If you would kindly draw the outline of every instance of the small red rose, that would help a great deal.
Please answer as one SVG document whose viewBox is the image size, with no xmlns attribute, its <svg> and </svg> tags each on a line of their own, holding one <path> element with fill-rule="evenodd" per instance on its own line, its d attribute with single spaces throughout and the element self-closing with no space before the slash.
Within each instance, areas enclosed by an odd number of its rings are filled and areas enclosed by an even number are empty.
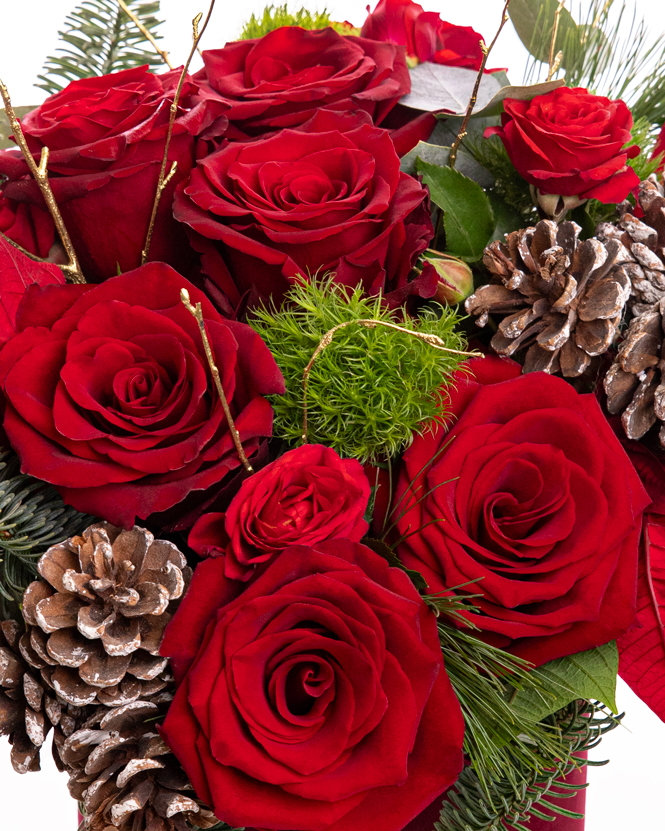
<svg viewBox="0 0 665 831">
<path fill-rule="evenodd" d="M 394 504 L 406 514 L 397 520 L 397 535 L 409 535 L 396 549 L 404 565 L 421 572 L 434 592 L 473 582 L 480 613 L 473 619 L 490 641 L 539 665 L 553 659 L 599 646 L 619 636 L 636 622 L 637 556 L 643 509 L 650 501 L 631 462 L 611 430 L 594 395 L 580 395 L 564 381 L 541 372 L 521 375 L 519 364 L 493 357 L 468 362 L 475 377 L 461 379 L 451 395 L 452 426 L 416 438 L 404 457 Z"/>
<path fill-rule="evenodd" d="M 131 527 L 134 521 L 171 508 L 191 493 L 217 485 L 240 464 L 217 392 L 212 381 L 197 322 L 180 301 L 180 290 L 187 287 L 193 303 L 201 302 L 205 324 L 226 396 L 247 455 L 255 452 L 261 438 L 271 435 L 272 411 L 265 395 L 284 391 L 283 378 L 264 342 L 249 326 L 220 317 L 206 296 L 164 263 L 151 263 L 98 285 L 30 286 L 17 312 L 16 333 L 0 352 L 0 385 L 6 401 L 4 428 L 25 472 L 56 486 L 68 504 L 120 526 Z"/>
<path fill-rule="evenodd" d="M 139 266 L 149 224 L 163 154 L 171 104 L 181 71 L 177 70 L 156 76 L 146 66 L 74 81 L 22 118 L 22 128 L 31 151 L 38 162 L 43 146 L 50 148 L 48 168 L 51 186 L 87 279 L 98 281 Z M 148 258 L 167 262 L 181 270 L 190 264 L 193 256 L 181 227 L 173 220 L 171 206 L 175 186 L 186 178 L 194 162 L 196 137 L 215 123 L 215 134 L 222 132 L 227 123 L 222 103 L 203 99 L 189 77 L 184 85 L 169 147 L 168 169 L 177 162 L 175 173 L 162 195 Z M 0 151 L 0 174 L 8 177 L 2 192 L 9 199 L 43 211 L 44 201 L 18 149 Z M 1 229 L 20 243 L 25 232 L 8 230 Z M 44 243 L 40 241 L 40 254 L 44 253 Z"/>
<path fill-rule="evenodd" d="M 566 200 L 570 208 L 591 197 L 605 203 L 620 202 L 639 184 L 639 177 L 626 162 L 640 153 L 638 145 L 626 146 L 631 141 L 632 115 L 625 102 L 590 94 L 586 89 L 559 87 L 550 93 L 537 96 L 530 101 L 507 98 L 504 102 L 505 111 L 502 115 L 502 127 L 488 127 L 484 136 L 499 135 L 505 146 L 511 161 L 521 176 L 542 194 L 575 198 Z"/>
<path fill-rule="evenodd" d="M 233 579 L 249 580 L 256 565 L 270 560 L 276 554 L 293 545 L 314 545 L 327 539 L 340 538 L 359 541 L 367 531 L 368 525 L 363 518 L 370 495 L 370 486 L 359 462 L 353 459 L 341 459 L 335 451 L 321 445 L 304 445 L 288 452 L 244 481 L 225 513 L 205 513 L 193 527 L 188 540 L 190 547 L 202 556 L 225 556 L 225 575 Z"/>
<path fill-rule="evenodd" d="M 310 546 L 290 546 L 248 585 L 227 578 L 222 559 L 210 559 L 198 564 L 189 590 L 166 632 L 161 651 L 171 658 L 178 686 L 161 732 L 183 766 L 198 796 L 213 807 L 217 816 L 232 825 L 296 831 L 399 831 L 454 782 L 462 767 L 463 717 L 444 667 L 435 618 L 405 574 L 362 545 L 341 539 Z"/>
</svg>

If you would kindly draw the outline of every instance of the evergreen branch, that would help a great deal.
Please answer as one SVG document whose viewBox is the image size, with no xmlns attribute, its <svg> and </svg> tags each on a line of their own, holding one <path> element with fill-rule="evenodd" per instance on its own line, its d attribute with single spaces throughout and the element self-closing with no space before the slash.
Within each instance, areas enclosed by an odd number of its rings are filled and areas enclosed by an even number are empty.
<svg viewBox="0 0 665 831">
<path fill-rule="evenodd" d="M 18 458 L 11 450 L 0 450 L 0 619 L 15 616 L 24 590 L 37 574 L 36 561 L 49 546 L 77 533 L 91 523 L 92 518 L 82 514 L 65 505 L 55 489 L 41 481 L 20 473 Z"/>
<path fill-rule="evenodd" d="M 359 34 L 359 30 L 355 30 L 348 24 L 331 21 L 328 11 L 324 8 L 322 12 L 311 12 L 303 7 L 294 12 L 289 12 L 286 4 L 276 6 L 272 5 L 266 6 L 260 19 L 253 13 L 240 34 L 239 40 L 259 38 L 268 33 L 284 26 L 298 26 L 307 30 L 323 29 L 330 26 L 341 34 Z"/>
<path fill-rule="evenodd" d="M 39 78 L 43 83 L 35 85 L 52 95 L 74 80 L 102 75 L 147 64 L 151 66 L 161 66 L 162 54 L 155 40 L 162 37 L 154 32 L 161 22 L 155 15 L 159 12 L 159 0 L 128 0 L 127 5 L 135 19 L 131 19 L 115 0 L 84 0 L 65 20 L 65 28 L 58 33 L 63 45 L 57 48 L 58 55 L 48 57 Z M 151 43 L 160 51 L 157 55 L 152 49 L 146 50 L 143 45 Z"/>
</svg>

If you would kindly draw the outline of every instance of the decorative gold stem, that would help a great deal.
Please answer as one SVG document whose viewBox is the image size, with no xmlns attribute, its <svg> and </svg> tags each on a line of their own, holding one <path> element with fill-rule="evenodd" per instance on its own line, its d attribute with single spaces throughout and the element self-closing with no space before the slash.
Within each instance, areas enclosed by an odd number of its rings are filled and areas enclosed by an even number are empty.
<svg viewBox="0 0 665 831">
<path fill-rule="evenodd" d="M 554 52 L 555 48 L 559 25 L 560 16 L 565 4 L 565 0 L 559 0 L 559 5 L 555 11 L 549 53 L 549 69 L 547 81 L 550 81 L 558 69 L 562 59 L 563 54 L 560 50 L 556 57 Z"/>
<path fill-rule="evenodd" d="M 474 352 L 468 352 L 449 348 L 444 345 L 444 341 L 438 336 L 433 334 L 414 331 L 387 321 L 371 319 L 355 319 L 357 320 L 346 321 L 335 326 L 323 335 L 303 373 L 302 381 L 303 395 L 303 428 L 302 437 L 303 441 L 307 442 L 307 388 L 309 375 L 316 360 L 319 356 L 331 343 L 336 332 L 346 327 L 354 324 L 373 329 L 380 325 L 412 336 L 439 350 L 467 357 L 480 357 L 482 353 Z"/>
<path fill-rule="evenodd" d="M 479 87 L 481 82 L 488 57 L 498 38 L 508 18 L 507 12 L 510 0 L 506 0 L 503 9 L 501 23 L 492 41 L 488 47 L 480 40 L 480 46 L 483 56 L 466 113 L 458 134 L 451 147 L 449 157 L 448 163 L 451 168 L 454 168 L 459 146 L 466 134 L 468 124 L 476 104 Z"/>
<path fill-rule="evenodd" d="M 149 31 L 130 9 L 123 0 L 117 0 L 119 6 L 138 28 L 146 39 L 150 42 L 156 51 L 161 57 L 170 69 L 174 69 L 168 57 L 168 52 L 161 49 L 153 36 Z"/>
<path fill-rule="evenodd" d="M 215 363 L 211 346 L 207 335 L 200 302 L 194 306 L 191 302 L 187 289 L 183 288 L 180 294 L 182 303 L 197 321 L 201 335 L 207 360 L 223 409 L 232 438 L 242 464 L 249 473 L 253 473 L 254 471 L 245 453 L 223 389 L 218 368 Z"/>
<path fill-rule="evenodd" d="M 69 260 L 68 264 L 59 266 L 64 273 L 75 283 L 81 284 L 86 282 L 81 270 L 75 251 L 56 202 L 49 182 L 47 169 L 49 153 L 49 147 L 42 147 L 39 165 L 37 165 L 31 153 L 19 122 L 15 114 L 8 91 L 4 83 L 0 79 L 0 94 L 3 100 L 5 112 L 10 123 L 15 138 L 22 152 L 24 158 L 30 170 L 40 189 L 53 220 Z"/>
<path fill-rule="evenodd" d="M 174 162 L 167 177 L 166 170 L 169 149 L 180 97 L 184 83 L 191 61 L 210 19 L 216 0 L 211 0 L 207 15 L 200 31 L 198 26 L 202 18 L 202 13 L 198 13 L 192 22 L 193 28 L 193 44 L 186 62 L 182 70 L 173 100 L 170 107 L 170 114 L 165 144 L 155 196 L 145 243 L 142 253 L 141 266 L 147 261 L 157 213 L 162 194 L 168 183 L 176 171 L 176 162 Z"/>
</svg>

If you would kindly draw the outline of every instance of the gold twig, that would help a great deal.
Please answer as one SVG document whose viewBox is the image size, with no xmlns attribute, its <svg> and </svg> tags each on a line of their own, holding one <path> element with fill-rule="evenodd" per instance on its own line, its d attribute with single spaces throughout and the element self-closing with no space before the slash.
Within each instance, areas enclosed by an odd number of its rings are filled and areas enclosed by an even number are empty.
<svg viewBox="0 0 665 831">
<path fill-rule="evenodd" d="M 509 18 L 507 12 L 510 0 L 505 0 L 505 4 L 503 9 L 501 23 L 488 48 L 483 41 L 480 41 L 480 46 L 483 56 L 465 116 L 457 136 L 451 147 L 449 157 L 448 163 L 451 168 L 454 168 L 458 149 L 461 142 L 466 134 L 468 124 L 476 104 L 479 87 L 481 82 L 488 57 L 498 38 L 505 24 Z"/>
<path fill-rule="evenodd" d="M 201 335 L 207 360 L 224 412 L 231 435 L 239 457 L 246 470 L 250 473 L 254 471 L 245 453 L 223 389 L 218 368 L 215 363 L 213 354 L 207 334 L 202 312 L 202 307 L 200 302 L 194 306 L 191 302 L 187 289 L 183 288 L 180 293 L 182 303 L 197 321 Z"/>
<path fill-rule="evenodd" d="M 559 0 L 559 5 L 555 11 L 549 53 L 549 70 L 547 80 L 549 82 L 557 71 L 563 55 L 561 51 L 555 57 L 555 53 L 554 53 L 560 18 L 561 13 L 565 4 L 565 0 Z"/>
<path fill-rule="evenodd" d="M 475 352 L 468 352 L 449 348 L 443 345 L 444 341 L 438 336 L 433 334 L 414 331 L 387 321 L 368 319 L 356 319 L 338 324 L 325 333 L 321 339 L 303 373 L 302 381 L 303 395 L 303 428 L 302 437 L 303 441 L 307 442 L 307 388 L 309 375 L 316 360 L 319 356 L 331 343 L 336 332 L 348 326 L 356 324 L 364 327 L 373 329 L 378 326 L 382 326 L 413 336 L 439 350 L 467 357 L 481 357 L 481 353 Z"/>
<path fill-rule="evenodd" d="M 170 69 L 174 69 L 168 57 L 168 52 L 161 49 L 153 36 L 140 20 L 130 9 L 123 0 L 117 0 L 119 6 L 138 28 L 146 39 L 148 40 Z"/>
<path fill-rule="evenodd" d="M 28 167 L 39 187 L 53 220 L 69 260 L 68 264 L 59 266 L 73 282 L 82 284 L 86 282 L 81 270 L 75 251 L 56 202 L 49 182 L 47 169 L 49 153 L 49 147 L 42 146 L 39 166 L 35 161 L 31 153 L 19 122 L 13 109 L 7 87 L 0 79 L 0 94 L 3 100 L 5 112 L 10 123 L 15 138 L 21 150 Z"/>
<path fill-rule="evenodd" d="M 207 15 L 200 31 L 198 27 L 202 17 L 202 13 L 198 13 L 192 22 L 193 28 L 193 44 L 186 62 L 182 70 L 173 100 L 170 107 L 170 114 L 165 144 L 155 196 L 145 243 L 142 253 L 141 266 L 147 261 L 157 213 L 162 194 L 176 170 L 173 165 L 170 172 L 166 177 L 166 169 L 169 149 L 180 97 L 184 83 L 191 61 L 210 19 L 216 0 L 211 0 Z"/>
</svg>

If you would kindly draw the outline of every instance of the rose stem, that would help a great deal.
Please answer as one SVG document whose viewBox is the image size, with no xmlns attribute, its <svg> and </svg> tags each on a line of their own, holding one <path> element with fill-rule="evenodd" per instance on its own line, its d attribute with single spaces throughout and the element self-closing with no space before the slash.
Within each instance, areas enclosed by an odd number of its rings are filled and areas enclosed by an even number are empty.
<svg viewBox="0 0 665 831">
<path fill-rule="evenodd" d="M 486 46 L 483 41 L 480 41 L 480 46 L 483 56 L 466 113 L 458 134 L 450 149 L 448 164 L 451 168 L 454 168 L 456 160 L 458 148 L 462 140 L 466 135 L 466 130 L 477 100 L 477 95 L 489 54 L 494 46 L 505 24 L 509 18 L 507 12 L 510 0 L 506 0 L 503 10 L 501 22 L 499 27 L 489 47 Z"/>
<path fill-rule="evenodd" d="M 170 107 L 170 115 L 158 182 L 145 243 L 141 258 L 141 266 L 145 263 L 147 259 L 151 242 L 157 212 L 161 198 L 163 192 L 175 173 L 178 163 L 174 161 L 167 176 L 166 169 L 169 150 L 174 124 L 176 118 L 179 100 L 190 63 L 210 19 L 216 0 L 211 0 L 207 15 L 200 31 L 198 25 L 202 17 L 202 13 L 198 13 L 192 22 L 193 28 L 193 44 L 186 62 L 182 70 L 173 100 Z"/>
<path fill-rule="evenodd" d="M 7 88 L 0 79 L 0 94 L 3 100 L 5 112 L 10 123 L 15 138 L 21 150 L 27 164 L 41 191 L 53 219 L 69 260 L 68 264 L 59 266 L 66 275 L 71 278 L 72 282 L 81 284 L 86 282 L 81 270 L 75 251 L 56 202 L 49 182 L 47 168 L 50 149 L 46 146 L 42 147 L 39 166 L 35 161 L 31 153 L 19 122 L 15 114 Z"/>
<path fill-rule="evenodd" d="M 161 49 L 153 36 L 149 31 L 130 9 L 123 0 L 117 0 L 119 6 L 132 21 L 151 44 L 167 65 L 172 71 L 174 68 L 168 58 L 168 52 Z"/>
<path fill-rule="evenodd" d="M 467 352 L 453 349 L 443 346 L 444 341 L 436 335 L 427 333 L 413 331 L 387 321 L 368 319 L 356 319 L 338 324 L 325 333 L 321 339 L 303 373 L 302 381 L 303 397 L 303 422 L 302 441 L 307 442 L 307 388 L 309 375 L 317 358 L 331 343 L 336 332 L 350 325 L 356 324 L 366 328 L 376 328 L 376 326 L 382 326 L 410 335 L 419 339 L 439 350 L 467 357 L 481 357 L 481 353 L 475 352 Z"/>
<path fill-rule="evenodd" d="M 563 54 L 560 50 L 555 57 L 554 52 L 558 31 L 560 16 L 565 4 L 565 0 L 559 0 L 559 4 L 555 11 L 550 45 L 549 56 L 549 70 L 547 80 L 549 82 L 557 71 L 561 62 Z"/>
<path fill-rule="evenodd" d="M 207 334 L 202 312 L 202 307 L 200 302 L 194 306 L 191 302 L 187 289 L 183 288 L 180 294 L 182 303 L 197 321 L 201 335 L 207 360 L 225 415 L 230 432 L 239 457 L 246 470 L 250 473 L 254 471 L 245 453 L 226 398 L 221 381 L 219 371 L 214 361 L 214 357 Z"/>
</svg>

